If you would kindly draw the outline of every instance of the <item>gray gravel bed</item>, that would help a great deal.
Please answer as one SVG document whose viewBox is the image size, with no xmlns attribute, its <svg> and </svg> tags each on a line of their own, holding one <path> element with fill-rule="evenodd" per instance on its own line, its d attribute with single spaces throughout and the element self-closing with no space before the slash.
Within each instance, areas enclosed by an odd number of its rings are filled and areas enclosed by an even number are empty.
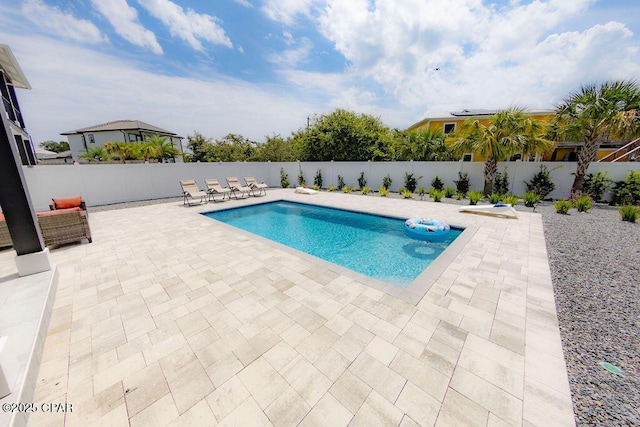
<svg viewBox="0 0 640 427">
<path fill-rule="evenodd" d="M 587 214 L 571 210 L 568 215 L 557 214 L 552 204 L 536 208 L 542 215 L 562 340 L 574 406 L 576 425 L 623 426 L 640 426 L 640 223 L 623 222 L 617 209 L 604 205 L 596 205 Z M 601 362 L 611 363 L 623 371 L 619 374 L 614 374 L 602 367 Z"/>
<path fill-rule="evenodd" d="M 576 424 L 580 426 L 640 426 L 640 223 L 623 222 L 617 209 L 597 203 L 588 213 L 579 213 L 574 209 L 567 215 L 557 214 L 552 203 L 543 201 L 534 209 L 542 216 L 563 347 L 573 401 Z M 92 212 L 170 202 L 181 202 L 182 198 L 170 198 L 92 207 L 88 210 Z M 603 361 L 622 369 L 620 374 L 613 373 L 603 367 Z M 468 204 L 468 200 L 443 199 L 443 202 L 459 205 Z M 531 208 L 518 205 L 516 210 L 532 212 Z M 394 193 L 390 197 L 400 197 Z"/>
</svg>

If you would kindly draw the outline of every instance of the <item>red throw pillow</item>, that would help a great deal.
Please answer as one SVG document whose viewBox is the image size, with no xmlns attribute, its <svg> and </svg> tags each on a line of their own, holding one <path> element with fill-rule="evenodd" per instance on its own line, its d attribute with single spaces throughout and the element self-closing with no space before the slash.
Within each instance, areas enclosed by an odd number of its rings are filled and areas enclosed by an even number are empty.
<svg viewBox="0 0 640 427">
<path fill-rule="evenodd" d="M 60 198 L 52 198 L 52 200 L 56 209 L 61 209 L 72 208 L 81 206 L 82 198 L 81 196 L 74 196 L 76 197 Z"/>
<path fill-rule="evenodd" d="M 4 213 L 0 213 L 0 221 L 4 221 L 5 219 L 4 215 L 2 214 Z"/>
</svg>

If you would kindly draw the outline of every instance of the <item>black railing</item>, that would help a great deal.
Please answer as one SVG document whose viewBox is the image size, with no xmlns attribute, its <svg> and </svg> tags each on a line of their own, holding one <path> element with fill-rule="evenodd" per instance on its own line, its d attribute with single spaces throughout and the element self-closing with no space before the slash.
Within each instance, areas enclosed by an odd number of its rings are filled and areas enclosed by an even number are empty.
<svg viewBox="0 0 640 427">
<path fill-rule="evenodd" d="M 8 99 L 3 96 L 2 99 L 4 106 L 4 108 L 8 115 L 9 120 L 20 126 L 22 128 L 24 128 L 24 124 L 20 110 L 14 107 L 13 103 Z"/>
</svg>

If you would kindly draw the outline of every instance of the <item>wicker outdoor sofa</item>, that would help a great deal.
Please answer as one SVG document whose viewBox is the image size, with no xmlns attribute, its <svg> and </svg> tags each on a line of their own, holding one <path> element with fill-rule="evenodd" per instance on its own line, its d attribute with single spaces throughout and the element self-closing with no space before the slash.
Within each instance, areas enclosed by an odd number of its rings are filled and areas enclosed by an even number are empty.
<svg viewBox="0 0 640 427">
<path fill-rule="evenodd" d="M 53 199 L 54 203 L 50 205 L 50 211 L 44 212 L 37 212 L 36 215 L 45 246 L 50 247 L 56 246 L 85 239 L 91 244 L 92 238 L 88 222 L 88 214 L 85 203 L 79 198 L 57 199 Z M 13 246 L 4 217 L 0 216 L 0 248 L 9 246 Z"/>
<path fill-rule="evenodd" d="M 12 242 L 6 222 L 2 213 L 0 213 L 0 248 L 10 247 L 12 246 Z"/>
</svg>

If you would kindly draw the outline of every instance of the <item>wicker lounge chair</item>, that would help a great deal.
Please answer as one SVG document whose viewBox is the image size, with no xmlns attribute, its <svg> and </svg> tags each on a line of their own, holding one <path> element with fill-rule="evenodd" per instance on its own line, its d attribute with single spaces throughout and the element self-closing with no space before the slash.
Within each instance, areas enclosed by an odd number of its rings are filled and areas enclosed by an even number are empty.
<svg viewBox="0 0 640 427">
<path fill-rule="evenodd" d="M 260 183 L 253 177 L 244 177 L 245 181 L 248 187 L 249 186 L 253 191 L 255 196 L 255 191 L 258 190 L 258 194 L 263 193 L 266 195 L 266 188 L 268 188 L 268 186 L 265 182 Z"/>
<path fill-rule="evenodd" d="M 253 194 L 253 188 L 246 186 L 242 186 L 239 181 L 237 177 L 226 177 L 226 180 L 230 189 L 231 189 L 232 193 L 237 200 L 238 198 L 237 193 L 242 194 L 243 199 L 245 194 L 249 195 Z"/>
<path fill-rule="evenodd" d="M 200 203 L 207 203 L 207 198 L 208 196 L 206 192 L 200 190 L 194 180 L 180 180 L 180 184 L 183 192 L 183 204 L 186 205 L 191 206 L 190 200 L 200 198 Z"/>
<path fill-rule="evenodd" d="M 216 195 L 222 195 L 222 200 L 224 200 L 227 196 L 230 200 L 232 190 L 228 188 L 223 188 L 217 179 L 206 179 L 205 182 L 207 188 L 207 192 L 209 196 L 209 200 L 216 201 L 215 198 Z"/>
</svg>

